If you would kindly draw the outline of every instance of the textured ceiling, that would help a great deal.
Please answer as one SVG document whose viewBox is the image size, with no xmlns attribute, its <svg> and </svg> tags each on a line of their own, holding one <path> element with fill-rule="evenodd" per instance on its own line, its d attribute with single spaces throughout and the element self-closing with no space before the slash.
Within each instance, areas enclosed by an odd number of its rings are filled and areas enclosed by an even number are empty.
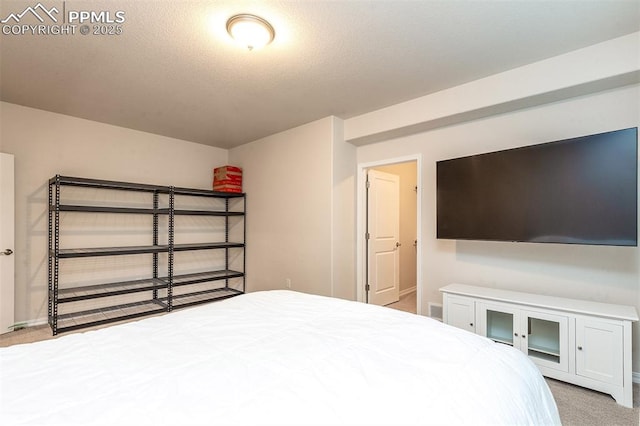
<svg viewBox="0 0 640 426">
<path fill-rule="evenodd" d="M 3 101 L 224 148 L 244 143 L 330 115 L 347 118 L 640 30 L 640 1 L 623 1 L 277 1 L 40 1 L 44 7 L 71 10 L 125 12 L 121 35 L 80 35 L 79 24 L 74 35 L 0 35 L 0 96 Z M 261 51 L 249 51 L 234 45 L 225 32 L 225 21 L 236 13 L 254 13 L 270 21 L 277 32 L 274 42 Z M 37 5 L 38 1 L 0 1 L 0 20 Z M 39 24 L 33 16 L 25 15 L 20 23 Z"/>
</svg>

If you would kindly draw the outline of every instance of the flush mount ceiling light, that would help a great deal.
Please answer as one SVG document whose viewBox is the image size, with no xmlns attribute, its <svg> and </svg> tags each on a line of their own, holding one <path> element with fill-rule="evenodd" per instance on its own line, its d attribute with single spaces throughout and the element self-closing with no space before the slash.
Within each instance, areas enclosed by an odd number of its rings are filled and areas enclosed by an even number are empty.
<svg viewBox="0 0 640 426">
<path fill-rule="evenodd" d="M 272 26 L 264 19 L 254 15 L 248 14 L 240 14 L 231 17 L 227 22 L 226 28 L 231 37 L 239 43 L 246 47 L 250 50 L 262 48 L 271 42 L 275 36 L 275 32 Z"/>
</svg>

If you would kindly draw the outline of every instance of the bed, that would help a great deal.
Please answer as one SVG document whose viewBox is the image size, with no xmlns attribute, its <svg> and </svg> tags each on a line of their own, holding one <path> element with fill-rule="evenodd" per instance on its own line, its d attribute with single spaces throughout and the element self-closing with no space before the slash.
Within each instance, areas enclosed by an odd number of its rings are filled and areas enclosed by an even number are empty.
<svg viewBox="0 0 640 426">
<path fill-rule="evenodd" d="M 371 305 L 285 290 L 248 293 L 231 299 L 85 333 L 65 335 L 53 340 L 0 348 L 0 425 L 306 425 L 360 424 L 364 425 L 441 424 L 528 424 L 543 425 L 560 423 L 555 402 L 539 371 L 527 357 L 512 348 L 425 317 Z"/>
</svg>

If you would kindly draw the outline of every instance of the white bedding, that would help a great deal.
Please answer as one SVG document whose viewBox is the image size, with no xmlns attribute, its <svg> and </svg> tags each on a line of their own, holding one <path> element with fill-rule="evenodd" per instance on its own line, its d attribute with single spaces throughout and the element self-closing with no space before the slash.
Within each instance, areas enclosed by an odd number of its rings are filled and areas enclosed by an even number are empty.
<svg viewBox="0 0 640 426">
<path fill-rule="evenodd" d="M 0 425 L 189 425 L 193 424 L 228 425 L 378 424 L 383 425 L 420 424 L 522 424 L 543 425 L 560 423 L 554 400 L 538 369 L 520 351 L 427 318 L 381 307 L 288 291 L 257 292 L 165 315 L 85 333 L 68 335 L 52 340 L 0 349 Z"/>
</svg>

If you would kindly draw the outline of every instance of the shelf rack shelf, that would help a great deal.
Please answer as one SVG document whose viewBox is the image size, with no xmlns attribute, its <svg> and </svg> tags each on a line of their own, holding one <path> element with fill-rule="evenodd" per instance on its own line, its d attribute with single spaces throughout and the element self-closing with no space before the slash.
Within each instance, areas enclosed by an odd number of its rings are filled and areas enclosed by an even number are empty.
<svg viewBox="0 0 640 426">
<path fill-rule="evenodd" d="M 169 247 L 165 245 L 150 245 L 148 246 L 136 246 L 114 247 L 77 248 L 59 249 L 57 257 L 61 259 L 68 258 L 86 257 L 105 256 L 140 254 L 151 253 L 151 254 L 165 252 L 169 252 Z"/>
<path fill-rule="evenodd" d="M 246 226 L 244 222 L 245 208 L 245 194 L 220 192 L 204 190 L 93 179 L 56 175 L 49 180 L 49 202 L 48 319 L 54 335 L 62 332 L 171 311 L 176 308 L 223 299 L 244 293 L 246 260 L 244 254 Z M 150 244 L 110 247 L 63 248 L 60 243 L 61 225 L 61 213 L 83 213 L 151 215 L 154 221 L 150 233 Z M 152 258 L 152 273 L 148 278 L 66 287 L 60 285 L 61 262 L 66 259 L 136 255 L 150 254 Z M 110 206 L 60 202 L 63 197 L 62 188 L 67 186 L 101 190 L 132 191 L 152 194 L 153 200 L 151 206 Z M 175 216 L 206 216 L 222 218 L 224 222 L 224 238 L 216 241 L 175 244 Z M 224 264 L 203 272 L 174 274 L 174 253 L 200 250 L 220 250 L 224 252 Z M 178 196 L 201 197 L 224 201 L 224 208 L 175 208 Z M 229 236 L 230 220 L 233 216 L 243 221 L 241 236 L 238 241 L 231 241 Z M 232 269 L 230 265 L 230 250 L 241 250 L 241 266 Z M 160 253 L 166 253 L 166 274 L 159 275 Z M 168 217 L 167 231 L 160 231 L 159 217 Z M 126 301 L 121 300 L 136 294 L 144 300 Z M 231 200 L 238 200 L 240 208 L 231 208 Z M 102 306 L 87 309 L 86 305 L 93 302 Z M 181 287 L 180 294 L 173 295 L 173 287 Z M 161 233 L 168 243 L 159 244 Z M 67 312 L 61 313 L 61 306 L 68 307 Z M 221 282 L 214 288 L 206 287 Z M 160 206 L 161 197 L 166 206 Z M 233 279 L 235 287 L 229 285 Z"/>
<path fill-rule="evenodd" d="M 201 304 L 233 297 L 243 293 L 238 290 L 230 288 L 219 288 L 215 289 L 206 290 L 173 296 L 173 308 L 181 308 Z"/>
<path fill-rule="evenodd" d="M 244 276 L 244 272 L 229 270 L 222 270 L 218 271 L 214 271 L 177 275 L 173 276 L 173 287 L 184 285 L 193 284 L 218 280 L 224 280 L 234 278 L 239 278 Z M 164 282 L 168 282 L 168 278 L 160 278 Z"/>
<path fill-rule="evenodd" d="M 138 208 L 126 207 L 113 207 L 93 206 L 71 205 L 60 205 L 58 208 L 60 212 L 76 212 L 99 213 L 110 213 L 133 214 L 170 214 L 168 209 Z"/>
<path fill-rule="evenodd" d="M 64 332 L 126 320 L 156 314 L 167 312 L 167 305 L 161 299 L 115 305 L 102 308 L 92 309 L 59 315 L 57 319 L 57 332 Z"/>
<path fill-rule="evenodd" d="M 169 245 L 151 245 L 147 246 L 104 247 L 59 249 L 58 258 L 90 257 L 101 256 L 110 256 L 123 255 L 152 253 L 166 253 L 170 251 Z M 181 251 L 202 250 L 214 249 L 235 248 L 239 248 L 244 247 L 244 243 L 236 242 L 225 243 L 214 242 L 210 243 L 198 243 L 173 245 L 173 252 Z"/>
<path fill-rule="evenodd" d="M 148 291 L 153 290 L 158 290 L 166 287 L 167 281 L 162 279 L 154 278 L 149 279 L 135 280 L 103 284 L 82 286 L 70 288 L 58 289 L 58 303 L 66 303 L 112 296 L 124 294 Z"/>
</svg>

